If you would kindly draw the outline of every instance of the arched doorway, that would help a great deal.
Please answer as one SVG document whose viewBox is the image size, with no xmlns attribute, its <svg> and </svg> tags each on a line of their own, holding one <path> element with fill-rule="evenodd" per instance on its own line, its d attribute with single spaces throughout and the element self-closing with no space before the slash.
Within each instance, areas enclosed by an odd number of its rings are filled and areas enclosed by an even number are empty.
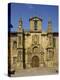
<svg viewBox="0 0 60 80">
<path fill-rule="evenodd" d="M 31 66 L 34 67 L 39 67 L 39 60 L 38 56 L 34 56 L 33 55 L 32 60 Z"/>
</svg>

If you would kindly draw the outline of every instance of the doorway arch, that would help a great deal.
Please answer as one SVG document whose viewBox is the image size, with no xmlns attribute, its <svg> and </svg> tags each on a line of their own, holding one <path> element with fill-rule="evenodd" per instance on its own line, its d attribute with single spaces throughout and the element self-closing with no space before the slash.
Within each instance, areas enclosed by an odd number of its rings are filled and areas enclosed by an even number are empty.
<svg viewBox="0 0 60 80">
<path fill-rule="evenodd" d="M 33 55 L 32 60 L 31 66 L 34 67 L 39 67 L 39 60 L 38 56 L 34 56 Z"/>
</svg>

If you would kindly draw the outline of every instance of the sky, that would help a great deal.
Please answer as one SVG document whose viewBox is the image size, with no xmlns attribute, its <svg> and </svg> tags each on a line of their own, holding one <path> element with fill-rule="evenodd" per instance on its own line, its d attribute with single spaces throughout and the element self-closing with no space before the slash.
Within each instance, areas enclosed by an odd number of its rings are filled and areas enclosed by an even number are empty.
<svg viewBox="0 0 60 80">
<path fill-rule="evenodd" d="M 23 24 L 23 28 L 27 31 L 29 31 L 30 27 L 29 18 L 32 17 L 36 16 L 42 19 L 42 31 L 47 31 L 48 24 L 48 20 L 49 16 L 52 22 L 52 31 L 54 32 L 58 32 L 58 6 L 56 6 L 50 5 L 52 6 L 48 5 L 43 5 L 37 4 L 39 5 L 35 4 L 26 4 L 16 3 L 12 3 L 11 6 L 11 23 L 13 26 L 13 28 L 11 28 L 12 33 L 13 32 L 17 31 L 18 27 L 18 22 L 20 18 L 22 18 Z"/>
</svg>

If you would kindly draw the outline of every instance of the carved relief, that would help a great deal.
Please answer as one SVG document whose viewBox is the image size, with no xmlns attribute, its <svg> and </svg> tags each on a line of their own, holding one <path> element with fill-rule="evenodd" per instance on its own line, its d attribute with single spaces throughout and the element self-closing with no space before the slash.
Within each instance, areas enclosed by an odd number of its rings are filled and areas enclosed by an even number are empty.
<svg viewBox="0 0 60 80">
<path fill-rule="evenodd" d="M 32 43 L 37 44 L 39 43 L 39 36 L 35 34 L 35 35 L 32 36 Z"/>
<path fill-rule="evenodd" d="M 33 53 L 37 53 L 38 51 L 38 47 L 36 45 L 33 49 Z"/>
<path fill-rule="evenodd" d="M 32 45 L 31 45 L 30 49 L 29 47 L 27 52 L 29 53 L 27 53 L 28 57 L 28 63 L 32 65 L 30 66 L 33 67 L 35 66 L 36 67 L 40 65 L 40 64 L 44 66 L 45 65 L 44 62 L 44 52 L 42 51 L 44 51 L 41 45 L 35 44 L 34 44 Z M 36 57 L 36 59 L 34 58 L 35 59 L 31 59 L 35 56 L 38 56 L 39 58 L 39 62 L 38 62 L 37 61 L 38 61 Z M 37 65 L 36 62 L 37 62 L 38 63 Z M 36 61 L 35 61 L 33 60 L 37 60 Z"/>
</svg>

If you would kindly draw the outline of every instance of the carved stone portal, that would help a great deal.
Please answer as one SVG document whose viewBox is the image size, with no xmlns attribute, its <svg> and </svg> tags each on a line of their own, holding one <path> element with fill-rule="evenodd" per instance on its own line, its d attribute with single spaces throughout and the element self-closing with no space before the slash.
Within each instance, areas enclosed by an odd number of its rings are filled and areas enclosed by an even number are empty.
<svg viewBox="0 0 60 80">
<path fill-rule="evenodd" d="M 31 66 L 34 67 L 39 67 L 39 60 L 38 56 L 34 56 L 33 55 L 32 60 Z"/>
</svg>

